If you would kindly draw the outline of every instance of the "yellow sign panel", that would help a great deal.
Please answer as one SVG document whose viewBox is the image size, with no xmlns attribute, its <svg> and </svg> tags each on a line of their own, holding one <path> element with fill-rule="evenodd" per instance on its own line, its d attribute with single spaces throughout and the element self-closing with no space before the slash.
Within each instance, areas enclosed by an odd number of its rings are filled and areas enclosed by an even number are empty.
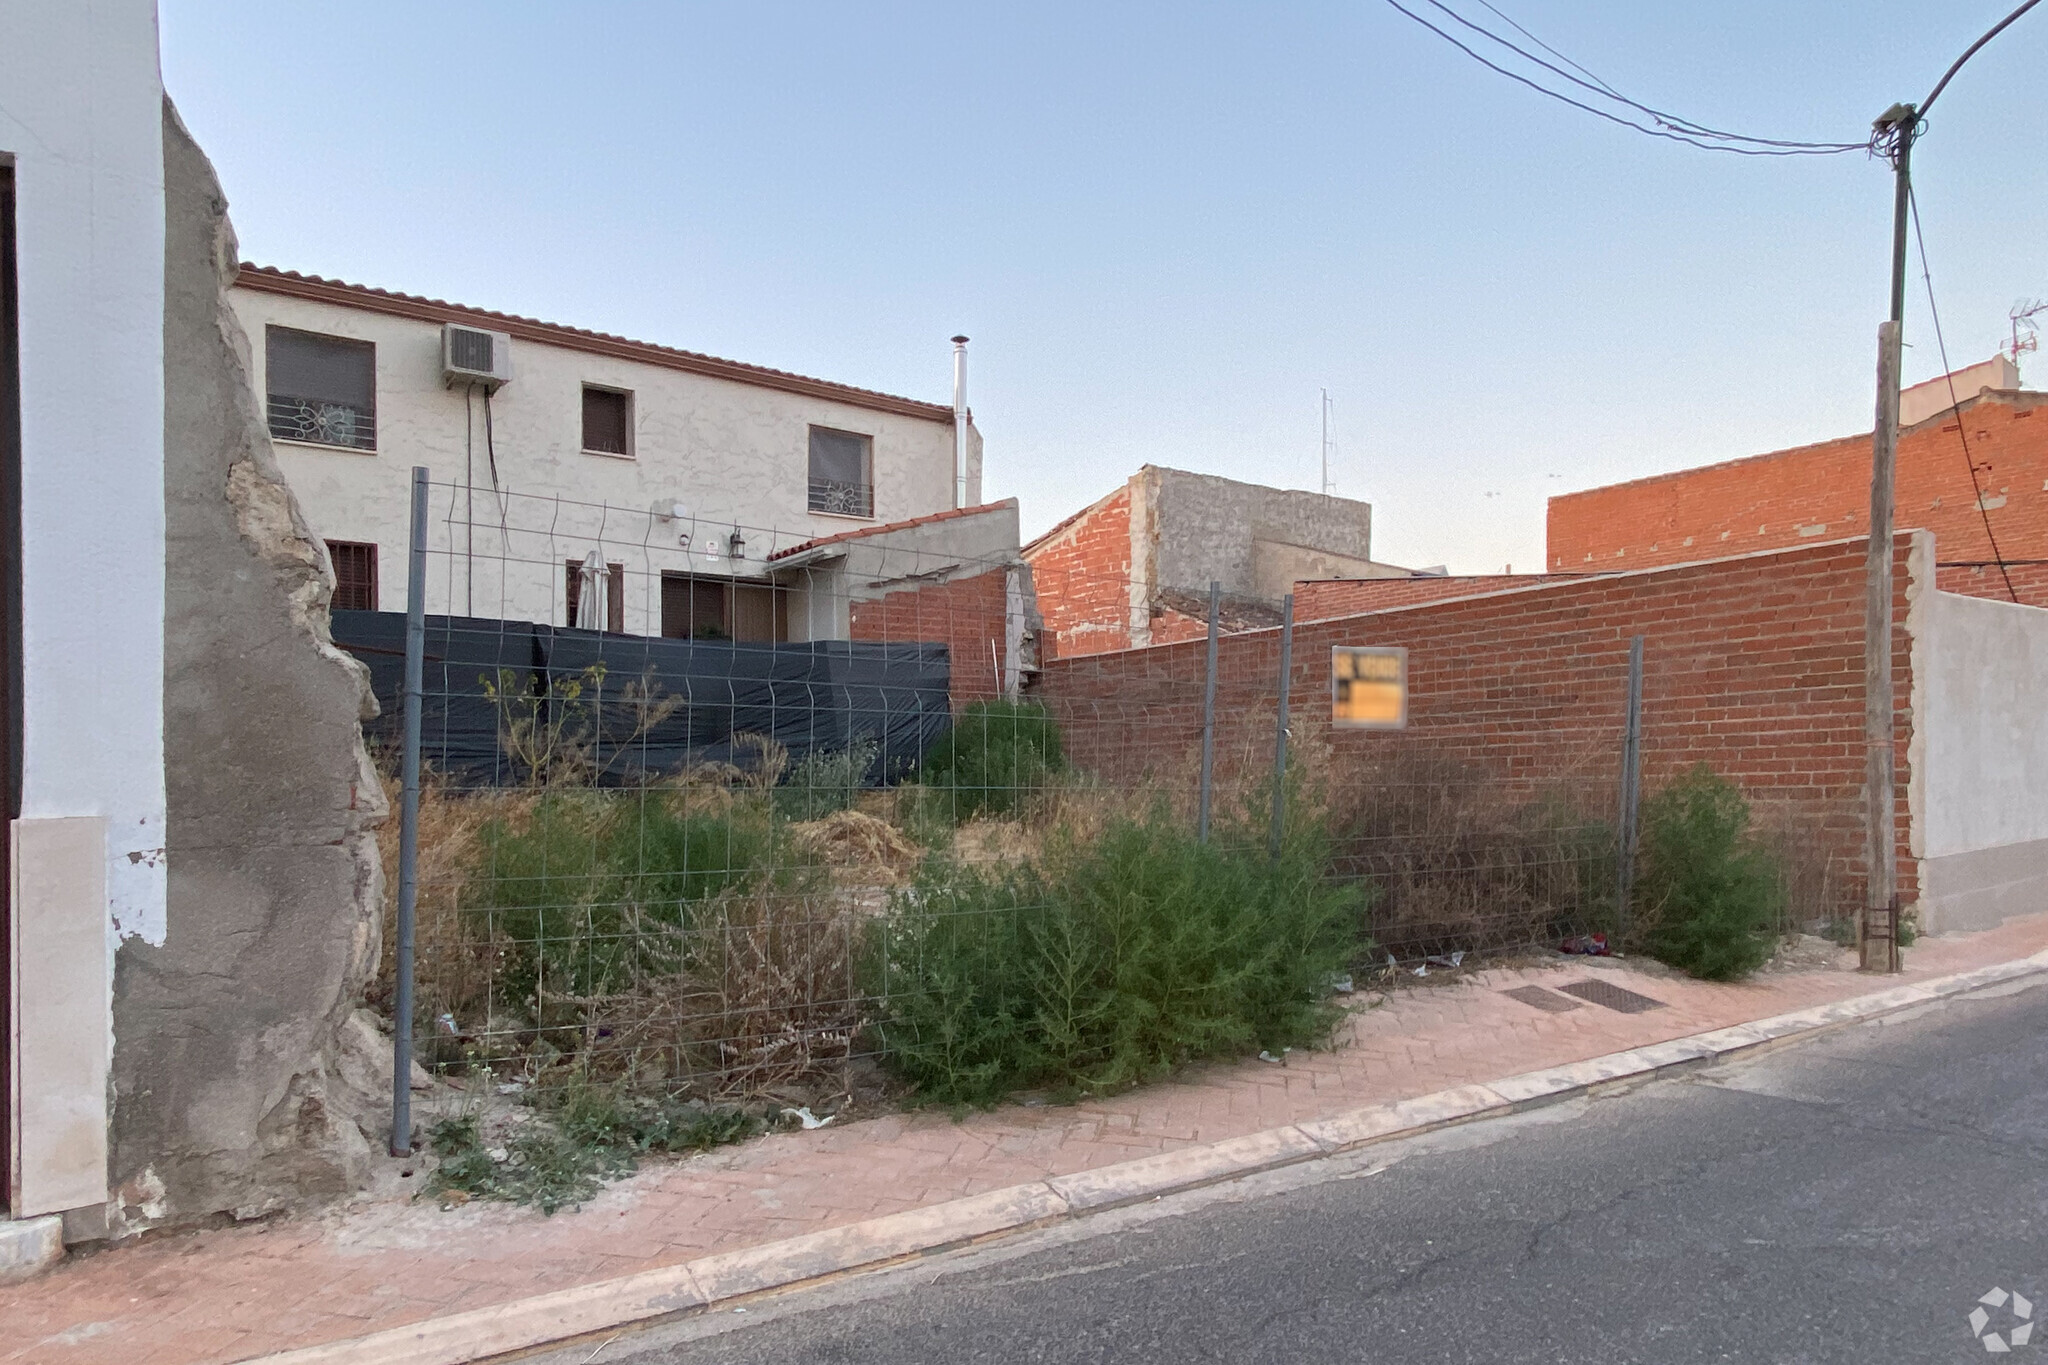
<svg viewBox="0 0 2048 1365">
<path fill-rule="evenodd" d="M 1385 729 L 1405 728 L 1407 719 L 1407 650 L 1396 647 L 1332 647 L 1332 718 L 1337 727 Z"/>
</svg>

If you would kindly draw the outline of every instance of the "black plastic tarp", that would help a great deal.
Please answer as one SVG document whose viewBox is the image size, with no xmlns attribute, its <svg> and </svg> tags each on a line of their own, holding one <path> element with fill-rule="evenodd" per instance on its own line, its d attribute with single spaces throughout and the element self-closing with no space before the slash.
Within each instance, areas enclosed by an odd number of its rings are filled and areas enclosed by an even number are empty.
<svg viewBox="0 0 2048 1365">
<path fill-rule="evenodd" d="M 421 749 L 425 761 L 455 781 L 476 785 L 518 783 L 528 776 L 500 742 L 507 717 L 533 717 L 587 738 L 602 781 L 631 782 L 700 762 L 729 762 L 745 767 L 759 761 L 759 747 L 735 739 L 756 734 L 773 739 L 796 761 L 816 751 L 840 751 L 865 738 L 880 745 L 868 781 L 891 781 L 911 770 L 950 721 L 948 649 L 943 643 L 822 642 L 769 644 L 651 638 L 479 618 L 431 616 L 426 620 Z M 401 613 L 334 611 L 335 642 L 368 665 L 382 715 L 368 727 L 379 744 L 396 746 L 401 734 L 405 619 Z"/>
</svg>

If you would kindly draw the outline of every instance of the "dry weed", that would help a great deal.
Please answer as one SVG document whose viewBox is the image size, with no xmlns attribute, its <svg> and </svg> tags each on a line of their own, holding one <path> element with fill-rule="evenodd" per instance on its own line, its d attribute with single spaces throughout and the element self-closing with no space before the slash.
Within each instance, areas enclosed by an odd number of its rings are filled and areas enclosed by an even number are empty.
<svg viewBox="0 0 2048 1365">
<path fill-rule="evenodd" d="M 1044 833 L 1032 828 L 1023 821 L 978 817 L 960 826 L 953 836 L 952 853 L 960 862 L 978 865 L 1019 864 L 1035 860 L 1043 849 Z"/>
<path fill-rule="evenodd" d="M 1331 801 L 1338 871 L 1370 880 L 1379 892 L 1369 918 L 1374 939 L 1399 955 L 1511 947 L 1546 941 L 1563 931 L 1606 927 L 1615 875 L 1611 827 L 1583 810 L 1592 799 L 1612 800 L 1612 787 L 1582 774 L 1562 774 L 1539 785 L 1503 783 L 1481 768 L 1423 745 L 1403 743 L 1352 773 Z"/>
<path fill-rule="evenodd" d="M 758 753 L 759 757 L 753 769 L 740 768 L 743 779 L 747 784 L 764 791 L 774 788 L 779 784 L 790 766 L 789 749 L 769 736 L 757 733 L 745 733 L 732 736 L 731 747 L 735 756 L 748 752 Z"/>
<path fill-rule="evenodd" d="M 857 916 L 837 896 L 759 889 L 718 898 L 690 929 L 668 929 L 677 970 L 648 976 L 627 992 L 579 1003 L 586 1008 L 587 1065 L 597 1072 L 645 1082 L 657 1080 L 715 1098 L 753 1095 L 836 1076 L 849 1060 L 861 1017 L 854 979 Z"/>
<path fill-rule="evenodd" d="M 788 827 L 800 850 L 842 874 L 842 881 L 854 885 L 898 885 L 917 867 L 922 851 L 891 823 L 856 809 L 836 811 L 818 820 L 792 824 Z"/>
<path fill-rule="evenodd" d="M 423 771 L 419 799 L 415 910 L 415 991 L 421 1014 L 432 1019 L 446 1012 L 461 1020 L 487 1013 L 495 951 L 464 913 L 463 891 L 480 853 L 480 831 L 495 820 L 520 830 L 530 821 L 537 798 L 531 791 L 496 789 L 469 790 L 452 787 L 439 773 Z M 400 842 L 400 783 L 388 774 L 383 781 L 394 816 L 378 827 L 377 841 L 384 872 L 383 939 L 378 976 L 369 993 L 372 1002 L 388 1008 L 395 978 L 396 923 Z"/>
</svg>

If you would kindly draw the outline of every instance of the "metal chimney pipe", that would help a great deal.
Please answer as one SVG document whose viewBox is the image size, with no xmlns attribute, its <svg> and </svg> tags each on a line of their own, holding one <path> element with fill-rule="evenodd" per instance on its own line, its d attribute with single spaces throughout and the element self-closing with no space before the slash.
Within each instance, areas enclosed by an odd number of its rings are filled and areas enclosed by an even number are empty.
<svg viewBox="0 0 2048 1365">
<path fill-rule="evenodd" d="M 955 439 L 955 463 L 956 475 L 955 508 L 965 506 L 967 483 L 967 443 L 968 411 L 966 395 L 966 346 L 970 338 L 957 334 L 952 339 L 954 350 L 954 393 L 953 400 Z"/>
</svg>

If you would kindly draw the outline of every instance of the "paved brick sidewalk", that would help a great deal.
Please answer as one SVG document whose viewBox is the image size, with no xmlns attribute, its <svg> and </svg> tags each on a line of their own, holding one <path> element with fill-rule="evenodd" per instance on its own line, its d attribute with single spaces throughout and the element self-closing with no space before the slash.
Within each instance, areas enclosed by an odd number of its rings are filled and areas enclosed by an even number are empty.
<svg viewBox="0 0 2048 1365">
<path fill-rule="evenodd" d="M 892 1116 L 812 1132 L 774 1135 L 740 1147 L 644 1169 L 580 1209 L 548 1218 L 506 1206 L 376 1202 L 290 1222 L 166 1236 L 66 1263 L 40 1279 L 0 1290 L 0 1360 L 70 1365 L 211 1365 L 363 1334 L 1035 1180 L 1579 1060 L 2024 956 L 2048 947 L 2048 913 L 1983 933 L 1920 942 L 1903 978 L 1869 978 L 1844 969 L 1770 973 L 1750 984 L 1716 985 L 1657 975 L 1615 962 L 1572 962 L 1476 974 L 1450 986 L 1399 991 L 1387 1004 L 1354 1013 L 1334 1050 L 1202 1069 L 1177 1082 L 1070 1107 L 1009 1108 L 956 1123 L 939 1114 Z M 1595 975 L 1663 1001 L 1665 1008 L 1631 1016 L 1590 1005 L 1547 1014 L 1500 993 L 1518 984 L 1562 985 Z"/>
</svg>

